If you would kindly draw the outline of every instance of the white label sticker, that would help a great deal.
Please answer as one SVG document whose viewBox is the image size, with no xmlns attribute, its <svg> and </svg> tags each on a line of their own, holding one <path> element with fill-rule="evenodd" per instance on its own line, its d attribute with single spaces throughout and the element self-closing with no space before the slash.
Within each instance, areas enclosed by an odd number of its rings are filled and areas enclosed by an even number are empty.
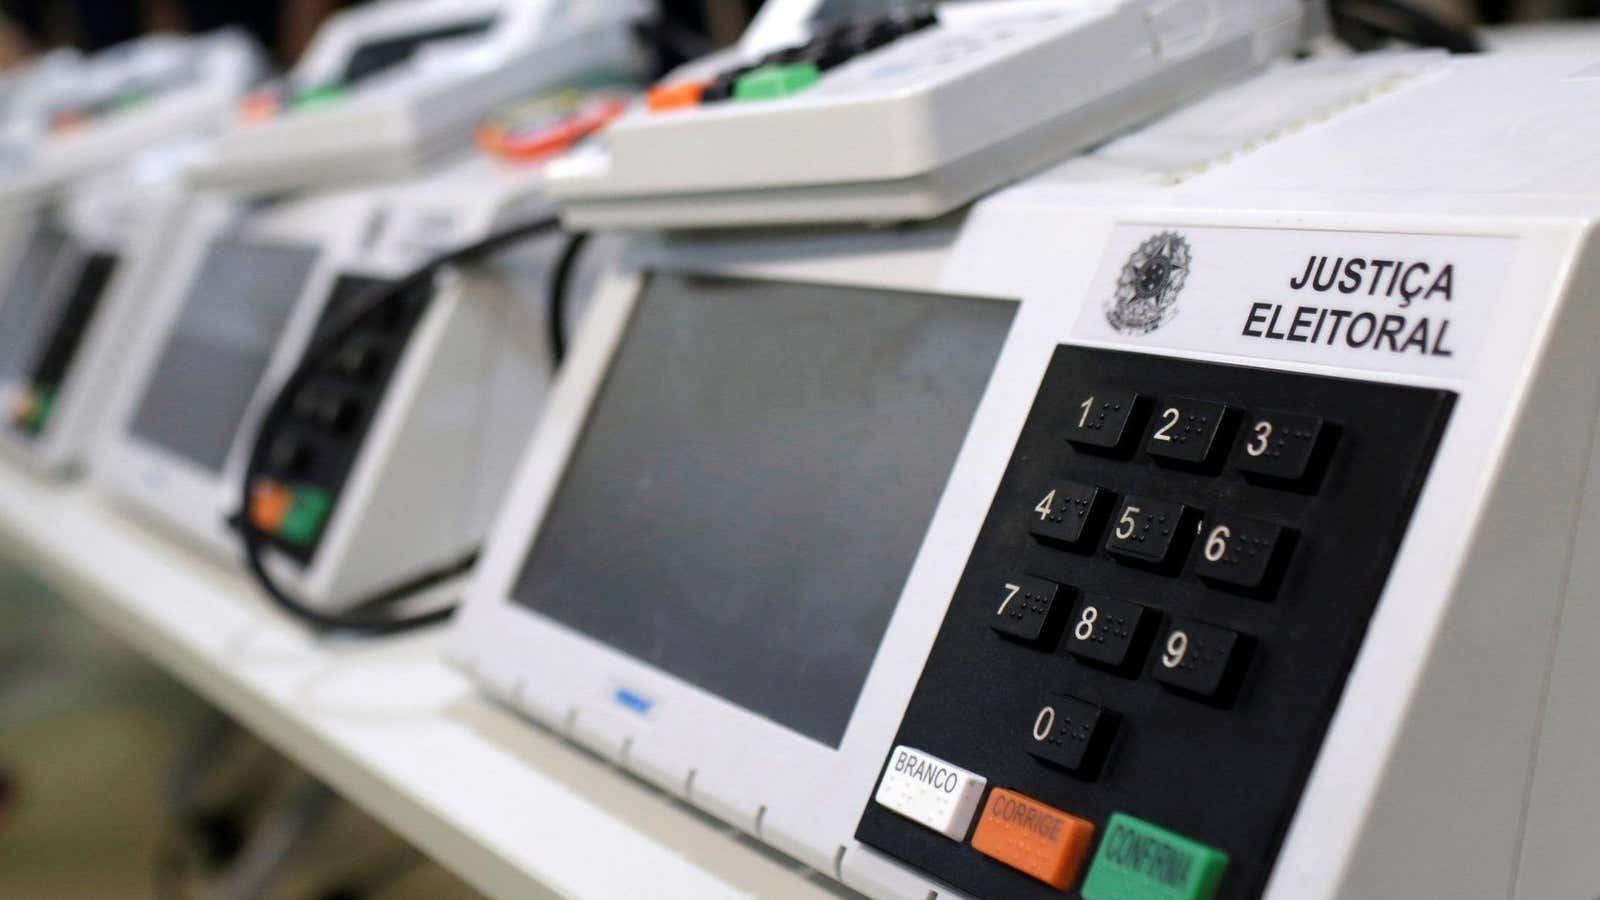
<svg viewBox="0 0 1600 900">
<path fill-rule="evenodd" d="M 895 748 L 875 796 L 877 803 L 903 816 L 957 841 L 963 840 L 986 784 L 985 778 L 913 748 L 902 745 Z"/>
<path fill-rule="evenodd" d="M 1118 226 L 1073 331 L 1077 337 L 1099 341 L 1371 369 L 1447 376 L 1465 374 L 1508 274 L 1515 247 L 1514 239 L 1494 237 L 1144 225 Z"/>
</svg>

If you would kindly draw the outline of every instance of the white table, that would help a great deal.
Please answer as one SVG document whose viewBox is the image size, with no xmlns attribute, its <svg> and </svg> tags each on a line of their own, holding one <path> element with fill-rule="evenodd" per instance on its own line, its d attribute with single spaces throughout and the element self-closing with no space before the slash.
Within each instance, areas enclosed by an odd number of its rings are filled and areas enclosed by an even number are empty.
<svg viewBox="0 0 1600 900">
<path fill-rule="evenodd" d="M 23 565 L 88 615 L 429 855 L 490 896 L 522 898 L 550 893 L 579 897 L 823 897 L 840 890 L 777 856 L 479 695 L 468 681 L 440 660 L 438 631 L 369 641 L 317 639 L 260 599 L 246 577 L 188 550 L 81 485 L 50 484 L 0 465 L 0 553 Z"/>
</svg>

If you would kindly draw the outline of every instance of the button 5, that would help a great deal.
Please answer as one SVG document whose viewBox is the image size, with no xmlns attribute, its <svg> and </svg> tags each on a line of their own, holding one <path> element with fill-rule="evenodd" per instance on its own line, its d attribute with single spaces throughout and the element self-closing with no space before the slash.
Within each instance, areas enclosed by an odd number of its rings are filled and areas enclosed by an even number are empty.
<svg viewBox="0 0 1600 900">
<path fill-rule="evenodd" d="M 1070 599 L 1071 589 L 1036 576 L 1021 576 L 1003 585 L 1002 598 L 991 618 L 991 627 L 1000 634 L 1027 643 L 1042 643 L 1054 638 L 1058 631 L 1064 604 Z"/>
<path fill-rule="evenodd" d="M 1158 403 L 1144 451 L 1159 461 L 1194 467 L 1204 467 L 1215 460 L 1217 449 L 1224 444 L 1223 433 L 1231 411 L 1224 404 L 1173 396 Z"/>
<path fill-rule="evenodd" d="M 1260 588 L 1267 579 L 1282 544 L 1286 543 L 1284 528 L 1273 523 L 1220 512 L 1204 523 L 1201 529 L 1201 554 L 1195 566 L 1195 573 L 1206 580 L 1247 589 Z"/>
<path fill-rule="evenodd" d="M 912 747 L 901 745 L 894 749 L 874 797 L 875 802 L 896 813 L 954 840 L 963 840 L 987 782 L 985 778 Z"/>
<path fill-rule="evenodd" d="M 1185 542 L 1185 530 L 1193 527 L 1186 522 L 1190 519 L 1190 510 L 1182 504 L 1136 496 L 1127 496 L 1113 515 L 1111 534 L 1106 545 L 1108 551 L 1118 556 L 1156 565 L 1166 565 L 1175 555 L 1173 551 Z"/>
<path fill-rule="evenodd" d="M 1026 746 L 1029 754 L 1040 760 L 1060 767 L 1089 780 L 1097 776 L 1117 723 L 1117 715 L 1094 704 L 1065 694 L 1053 694 L 1046 697 L 1040 705 L 1030 725 Z"/>
<path fill-rule="evenodd" d="M 1033 877 L 1059 890 L 1066 890 L 1076 878 L 1094 834 L 1094 827 L 1090 822 L 1016 792 L 996 787 L 992 791 L 972 840 L 972 846 L 981 853 Z"/>
<path fill-rule="evenodd" d="M 1075 482 L 1050 482 L 1039 500 L 1032 509 L 1030 532 L 1035 538 L 1048 543 L 1071 547 L 1080 545 L 1090 537 L 1104 515 L 1111 498 L 1108 493 L 1096 487 Z"/>
</svg>

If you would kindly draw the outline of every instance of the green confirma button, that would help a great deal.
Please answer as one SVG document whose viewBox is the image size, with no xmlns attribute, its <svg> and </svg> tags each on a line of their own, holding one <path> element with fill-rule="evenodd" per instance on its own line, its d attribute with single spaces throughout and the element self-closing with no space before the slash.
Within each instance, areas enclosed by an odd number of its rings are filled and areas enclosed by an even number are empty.
<svg viewBox="0 0 1600 900">
<path fill-rule="evenodd" d="M 1219 887 L 1229 859 L 1226 854 L 1131 816 L 1117 813 L 1110 818 L 1081 892 L 1085 900 L 1212 900 Z"/>
<path fill-rule="evenodd" d="M 814 84 L 820 77 L 820 71 L 813 62 L 762 66 L 747 73 L 735 82 L 733 97 L 737 101 L 775 99 L 796 93 Z"/>
<path fill-rule="evenodd" d="M 289 105 L 292 109 L 301 109 L 330 104 L 343 99 L 348 92 L 347 87 L 340 83 L 331 83 L 299 91 L 294 94 Z"/>
<path fill-rule="evenodd" d="M 304 486 L 295 490 L 293 502 L 278 529 L 278 536 L 288 542 L 303 546 L 314 542 L 327 519 L 331 506 L 331 500 L 325 491 L 316 487 Z"/>
</svg>

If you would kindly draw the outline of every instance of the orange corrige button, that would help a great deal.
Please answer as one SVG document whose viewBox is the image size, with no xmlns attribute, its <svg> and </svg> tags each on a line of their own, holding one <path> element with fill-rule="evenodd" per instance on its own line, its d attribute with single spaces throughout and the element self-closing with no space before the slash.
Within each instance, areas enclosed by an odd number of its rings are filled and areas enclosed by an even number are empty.
<svg viewBox="0 0 1600 900">
<path fill-rule="evenodd" d="M 284 485 L 268 479 L 261 479 L 252 484 L 249 517 L 257 529 L 267 533 L 275 533 L 279 528 L 293 506 L 294 500 L 293 493 Z"/>
<path fill-rule="evenodd" d="M 971 842 L 979 852 L 1061 890 L 1065 890 L 1075 881 L 1095 832 L 1092 823 L 1018 793 L 997 787 L 992 790 Z"/>
<path fill-rule="evenodd" d="M 698 105 L 704 92 L 711 84 L 710 80 L 677 82 L 656 86 L 649 90 L 646 100 L 647 108 L 652 111 L 660 111 L 690 107 Z"/>
</svg>

